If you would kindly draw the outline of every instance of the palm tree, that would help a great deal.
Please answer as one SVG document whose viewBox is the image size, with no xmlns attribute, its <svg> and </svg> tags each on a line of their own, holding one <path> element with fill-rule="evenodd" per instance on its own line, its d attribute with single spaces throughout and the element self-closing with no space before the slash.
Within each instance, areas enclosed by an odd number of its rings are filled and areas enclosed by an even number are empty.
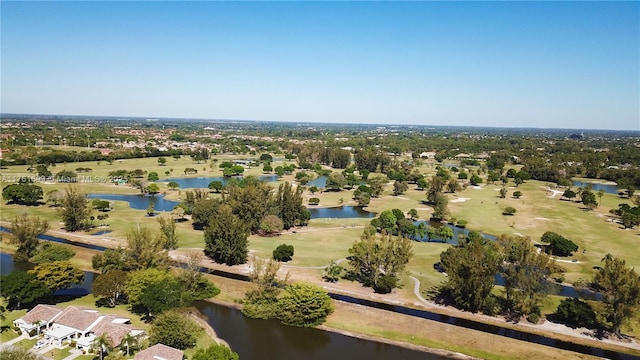
<svg viewBox="0 0 640 360">
<path fill-rule="evenodd" d="M 99 349 L 100 353 L 100 359 L 103 360 L 104 358 L 104 354 L 105 350 L 109 351 L 113 349 L 112 341 L 111 341 L 110 337 L 108 337 L 106 333 L 100 336 L 95 338 L 91 346 L 95 349 Z"/>
<path fill-rule="evenodd" d="M 600 189 L 599 191 L 598 189 L 597 195 L 599 199 L 598 205 L 598 207 L 601 202 L 601 199 L 605 193 L 606 192 L 602 189 Z"/>
<path fill-rule="evenodd" d="M 130 348 L 137 349 L 138 345 L 138 339 L 130 334 L 129 332 L 123 339 L 121 343 L 121 347 L 126 346 L 126 353 L 128 357 L 130 353 Z"/>
<path fill-rule="evenodd" d="M 42 322 L 43 321 L 38 320 L 34 322 L 34 323 L 36 327 L 37 333 L 38 338 L 39 336 L 40 329 Z"/>
</svg>

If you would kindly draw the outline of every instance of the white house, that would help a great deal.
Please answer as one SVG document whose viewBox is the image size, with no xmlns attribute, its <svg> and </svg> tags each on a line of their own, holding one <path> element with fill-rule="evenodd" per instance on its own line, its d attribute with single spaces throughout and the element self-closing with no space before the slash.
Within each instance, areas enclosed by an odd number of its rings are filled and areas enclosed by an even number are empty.
<svg viewBox="0 0 640 360">
<path fill-rule="evenodd" d="M 77 348 L 87 350 L 91 347 L 94 339 L 105 334 L 109 338 L 114 346 L 119 346 L 124 338 L 129 334 L 134 337 L 138 337 L 144 334 L 143 330 L 134 328 L 130 325 L 130 320 L 126 318 L 118 318 L 113 316 L 100 314 L 97 310 L 72 306 L 62 309 L 48 305 L 37 305 L 23 317 L 14 321 L 14 324 L 24 332 L 28 332 L 34 329 L 42 330 L 46 343 L 60 345 L 66 341 L 75 341 Z"/>
</svg>

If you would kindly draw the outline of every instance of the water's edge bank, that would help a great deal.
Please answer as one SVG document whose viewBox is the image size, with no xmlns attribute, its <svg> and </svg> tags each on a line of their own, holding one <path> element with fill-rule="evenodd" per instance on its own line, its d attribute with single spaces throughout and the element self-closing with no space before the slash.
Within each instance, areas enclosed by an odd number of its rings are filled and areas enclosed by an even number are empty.
<svg viewBox="0 0 640 360">
<path fill-rule="evenodd" d="M 467 360 L 474 360 L 479 358 L 474 357 L 459 353 L 441 349 L 432 348 L 424 346 L 416 345 L 410 343 L 392 340 L 386 338 L 367 335 L 365 334 L 352 332 L 324 325 L 320 325 L 314 328 L 321 330 L 359 339 L 392 345 L 404 348 L 411 350 L 423 352 L 452 359 Z M 217 305 L 240 310 L 242 309 L 242 305 L 237 303 L 227 301 L 214 298 L 202 300 Z"/>
</svg>

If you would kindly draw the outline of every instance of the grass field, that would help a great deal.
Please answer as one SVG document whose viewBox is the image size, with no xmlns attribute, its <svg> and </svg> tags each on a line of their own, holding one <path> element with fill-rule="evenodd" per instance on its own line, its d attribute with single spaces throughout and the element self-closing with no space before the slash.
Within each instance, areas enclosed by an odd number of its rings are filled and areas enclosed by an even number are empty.
<svg viewBox="0 0 640 360">
<path fill-rule="evenodd" d="M 608 193 L 599 200 L 601 206 L 591 211 L 584 210 L 582 204 L 572 201 L 561 200 L 561 195 L 548 190 L 549 183 L 531 180 L 517 187 L 512 183 L 508 184 L 508 195 L 504 200 L 498 197 L 501 184 L 484 184 L 479 187 L 469 187 L 455 194 L 447 194 L 452 218 L 468 220 L 467 228 L 495 235 L 503 234 L 528 236 L 537 243 L 544 232 L 554 231 L 574 241 L 580 248 L 575 255 L 562 261 L 560 265 L 566 269 L 566 282 L 572 283 L 579 279 L 591 279 L 595 273 L 593 269 L 608 252 L 626 260 L 627 265 L 640 269 L 640 251 L 636 251 L 640 242 L 639 229 L 623 230 L 620 225 L 610 221 L 609 210 L 628 200 Z M 287 271 L 298 273 L 302 279 L 320 279 L 323 270 L 296 268 L 326 266 L 330 260 L 346 258 L 348 250 L 359 237 L 369 219 L 313 219 L 307 227 L 272 237 L 250 236 L 249 247 L 252 254 L 262 258 L 269 258 L 274 248 L 283 243 L 293 245 L 295 249 L 293 260 L 284 267 Z M 451 245 L 415 242 L 413 246 L 414 256 L 407 267 L 407 273 L 400 279 L 404 286 L 393 294 L 393 299 L 405 302 L 414 302 L 413 281 L 407 276 L 411 275 L 421 280 L 421 293 L 447 279 L 433 268 L 433 264 L 439 261 L 439 254 Z M 182 176 L 186 167 L 198 168 L 198 176 L 222 176 L 220 168 L 210 169 L 207 164 L 195 164 L 188 158 L 175 159 L 168 158 L 167 166 L 158 166 L 156 158 L 126 160 L 109 165 L 105 162 L 79 163 L 60 165 L 49 169 L 55 173 L 64 169 L 73 170 L 77 167 L 90 167 L 94 169 L 90 175 L 98 178 L 108 176 L 108 172 L 119 169 L 157 171 L 164 178 L 164 172 L 173 169 L 172 176 Z M 155 218 L 147 217 L 144 210 L 133 210 L 124 202 L 114 202 L 114 210 L 110 211 L 107 222 L 112 233 L 101 236 L 114 246 L 123 245 L 127 233 L 135 226 L 140 225 L 158 229 Z M 373 199 L 366 210 L 376 212 L 398 208 L 405 212 L 417 208 L 420 219 L 428 219 L 433 210 L 424 203 L 426 192 L 416 190 L 414 185 L 409 185 L 409 190 L 401 196 L 392 196 L 391 181 L 381 196 Z M 54 230 L 60 230 L 62 225 L 53 208 L 46 206 L 29 207 L 3 204 L 0 219 L 6 221 L 23 212 L 48 219 Z M 204 248 L 203 232 L 192 229 L 190 221 L 179 223 L 179 248 Z M 354 205 L 351 191 L 312 193 L 305 191 L 305 202 L 311 197 L 320 197 L 320 206 Z M 75 184 L 84 193 L 124 193 L 135 194 L 139 191 L 130 187 L 101 182 Z M 227 301 L 236 301 L 244 296 L 250 285 L 239 286 L 233 280 L 211 277 L 223 290 L 220 299 Z M 86 270 L 93 252 L 80 249 L 73 261 Z M 25 165 L 2 170 L 2 176 L 6 179 L 12 176 L 28 175 Z M 379 328 L 372 335 L 404 339 L 401 331 Z M 544 313 L 554 312 L 561 298 L 552 295 L 543 306 Z M 159 183 L 169 199 L 179 200 L 186 189 L 175 191 L 168 190 L 165 183 Z M 346 330 L 365 331 L 371 324 L 358 327 L 345 321 L 342 325 L 331 324 Z M 490 346 L 478 346 L 471 352 L 477 356 L 493 358 L 491 352 L 485 352 Z M 435 340 L 425 334 L 423 345 L 439 345 L 438 341 L 447 342 L 452 339 Z M 52 189 L 65 189 L 66 184 L 42 184 L 45 193 Z M 419 168 L 424 173 L 435 173 L 434 163 L 426 163 Z M 359 284 L 342 281 L 337 286 L 353 290 L 359 288 Z M 507 205 L 517 209 L 515 216 L 503 216 L 502 211 Z M 261 168 L 247 169 L 246 175 L 261 175 Z M 243 158 L 239 156 L 216 156 L 220 161 Z M 284 181 L 293 181 L 293 175 L 287 175 L 272 186 Z M 517 189 L 524 194 L 517 200 L 511 196 Z M 640 330 L 625 329 L 632 334 L 640 337 Z"/>
<path fill-rule="evenodd" d="M 493 234 L 517 234 L 531 237 L 536 242 L 545 231 L 554 231 L 576 242 L 581 249 L 570 259 L 577 261 L 561 263 L 567 269 L 566 280 L 570 282 L 593 276 L 593 269 L 608 252 L 626 260 L 629 265 L 640 269 L 640 251 L 629 251 L 640 244 L 640 232 L 636 229 L 623 231 L 618 224 L 610 221 L 609 210 L 628 200 L 611 194 L 605 194 L 599 207 L 592 211 L 584 210 L 578 202 L 560 200 L 560 195 L 547 191 L 548 183 L 530 180 L 516 188 L 512 183 L 508 184 L 508 197 L 502 200 L 498 196 L 499 184 L 485 184 L 480 187 L 470 187 L 455 194 L 448 194 L 451 216 L 469 221 L 467 228 Z M 293 244 L 297 252 L 291 266 L 324 266 L 329 260 L 346 257 L 348 249 L 362 232 L 356 228 L 368 224 L 367 219 L 313 219 L 308 228 L 315 231 L 300 231 L 294 234 L 270 238 L 250 237 L 250 248 L 260 257 L 268 257 L 276 246 L 284 242 Z M 168 158 L 167 166 L 159 166 L 156 158 L 119 160 L 110 165 L 106 162 L 93 162 L 60 164 L 50 170 L 54 173 L 79 167 L 92 167 L 91 177 L 106 178 L 109 172 L 118 169 L 157 171 L 163 179 L 165 171 L 170 171 L 173 176 L 182 176 L 186 167 L 195 167 L 200 171 L 196 176 L 221 176 L 221 170 L 216 167 L 212 169 L 206 164 L 196 164 L 186 157 L 178 159 Z M 155 217 L 146 216 L 145 211 L 131 209 L 126 202 L 116 201 L 107 221 L 112 232 L 99 237 L 110 241 L 111 246 L 123 245 L 127 234 L 134 226 L 146 226 L 152 229 L 159 229 Z M 390 181 L 381 197 L 373 199 L 366 210 L 376 212 L 397 208 L 406 211 L 417 208 L 420 218 L 429 219 L 432 209 L 423 204 L 426 194 L 412 186 L 402 196 L 391 196 L 392 185 Z M 63 227 L 54 209 L 46 205 L 29 207 L 4 204 L 0 219 L 6 221 L 23 212 L 42 217 L 50 222 L 52 230 L 59 230 Z M 441 248 L 433 244 L 426 244 L 425 248 L 440 250 L 419 251 L 408 268 L 414 273 L 429 274 Z M 87 193 L 125 193 L 136 194 L 138 190 L 125 186 L 102 182 L 84 182 L 73 185 Z M 189 221 L 178 224 L 180 234 L 179 248 L 202 248 L 204 244 L 202 231 L 194 230 Z M 342 204 L 352 204 L 351 191 L 331 192 L 312 194 L 306 190 L 304 198 L 317 197 L 321 199 L 320 206 L 336 206 Z M 26 166 L 16 166 L 1 170 L 4 179 L 29 174 Z M 184 189 L 173 191 L 166 189 L 166 183 L 160 183 L 169 198 L 179 200 L 184 193 Z M 426 162 L 418 168 L 425 173 L 434 173 L 435 163 Z M 52 189 L 64 189 L 67 184 L 41 184 L 46 192 Z M 506 205 L 517 209 L 515 216 L 505 216 L 501 214 Z M 246 175 L 261 175 L 261 168 L 256 167 L 246 170 Z M 224 155 L 215 157 L 220 161 L 243 158 L 239 156 Z M 428 285 L 439 279 L 435 276 L 423 275 Z M 510 196 L 517 189 L 524 195 L 518 200 Z M 287 175 L 279 181 L 293 181 L 293 175 Z M 415 244 L 417 249 L 424 244 Z"/>
</svg>

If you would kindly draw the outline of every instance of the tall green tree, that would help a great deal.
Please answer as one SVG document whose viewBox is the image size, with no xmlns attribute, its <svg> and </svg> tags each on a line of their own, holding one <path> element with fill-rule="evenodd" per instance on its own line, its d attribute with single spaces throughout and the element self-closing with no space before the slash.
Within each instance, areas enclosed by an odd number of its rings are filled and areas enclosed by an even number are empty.
<svg viewBox="0 0 640 360">
<path fill-rule="evenodd" d="M 140 309 L 144 309 L 149 318 L 170 309 L 186 306 L 191 303 L 193 299 L 179 278 L 174 276 L 170 279 L 165 281 L 149 283 L 143 290 L 142 295 L 137 303 Z"/>
<path fill-rule="evenodd" d="M 183 267 L 178 271 L 178 277 L 181 282 L 194 300 L 200 300 L 213 297 L 219 294 L 220 290 L 212 283 L 208 279 L 204 277 L 201 271 L 201 264 L 204 257 L 203 252 L 194 251 L 186 253 L 186 260 Z"/>
<path fill-rule="evenodd" d="M 177 227 L 176 222 L 173 218 L 161 216 L 156 219 L 160 227 L 160 235 L 163 241 L 163 249 L 176 249 L 178 244 L 179 236 L 177 232 Z"/>
<path fill-rule="evenodd" d="M 260 223 L 265 216 L 270 212 L 271 196 L 271 187 L 266 183 L 257 179 L 258 178 L 250 176 L 245 178 L 240 182 L 230 182 L 227 186 L 227 193 L 225 201 L 231 208 L 234 214 L 238 216 L 242 221 L 248 225 L 251 232 L 257 232 L 260 227 Z"/>
<path fill-rule="evenodd" d="M 45 233 L 49 229 L 49 225 L 47 221 L 38 217 L 28 215 L 25 213 L 16 217 L 12 220 L 9 228 L 13 236 L 12 242 L 18 245 L 14 259 L 19 262 L 26 261 L 36 253 L 39 243 L 37 237 Z"/>
<path fill-rule="evenodd" d="M 130 304 L 133 306 L 137 305 L 140 301 L 146 289 L 150 284 L 166 282 L 175 280 L 175 276 L 171 273 L 164 270 L 160 270 L 155 268 L 149 268 L 147 269 L 139 270 L 128 273 L 128 278 L 124 287 L 124 291 Z"/>
<path fill-rule="evenodd" d="M 377 292 L 384 293 L 389 293 L 393 288 L 397 287 L 398 276 L 403 271 L 413 254 L 410 240 L 404 237 L 383 234 L 379 236 L 366 229 L 360 240 L 355 242 L 353 246 L 349 249 L 350 256 L 348 258 L 353 274 L 363 285 L 371 287 Z"/>
<path fill-rule="evenodd" d="M 48 295 L 49 294 L 49 290 L 43 281 L 38 280 L 34 274 L 29 273 L 22 271 L 13 271 L 9 274 L 0 276 L 0 295 L 4 297 L 8 303 L 8 308 L 13 309 L 20 309 L 23 304 L 30 304 Z"/>
<path fill-rule="evenodd" d="M 627 267 L 625 260 L 620 259 L 615 257 L 608 253 L 602 260 L 604 264 L 595 276 L 593 282 L 603 295 L 601 307 L 596 311 L 600 315 L 601 321 L 610 331 L 618 336 L 621 336 L 621 326 L 626 322 L 633 318 L 640 310 L 640 277 L 633 268 Z"/>
<path fill-rule="evenodd" d="M 449 214 L 448 204 L 448 200 L 447 196 L 441 193 L 437 193 L 433 205 L 434 211 L 432 214 L 432 218 L 441 220 L 447 218 Z"/>
<path fill-rule="evenodd" d="M 154 236 L 148 228 L 137 226 L 127 234 L 127 247 L 125 251 L 125 266 L 127 270 L 137 270 L 155 267 L 160 268 L 167 268 L 170 261 L 167 253 L 164 247 L 165 242 L 160 236 Z"/>
<path fill-rule="evenodd" d="M 500 273 L 503 275 L 505 283 L 506 305 L 508 310 L 515 314 L 522 314 L 526 315 L 535 314 L 539 315 L 541 303 L 550 291 L 550 284 L 547 280 L 556 270 L 554 263 L 545 253 L 538 252 L 528 237 L 500 235 L 497 240 L 502 252 L 504 261 L 501 265 Z"/>
<path fill-rule="evenodd" d="M 401 181 L 396 180 L 394 183 L 393 195 L 396 196 L 404 194 L 408 189 L 408 185 L 407 182 Z"/>
<path fill-rule="evenodd" d="M 430 226 L 427 230 L 427 234 L 430 240 L 439 240 L 444 242 L 448 242 L 449 240 L 453 239 L 454 235 L 453 231 L 450 227 L 446 226 L 434 227 Z"/>
<path fill-rule="evenodd" d="M 205 230 L 205 255 L 217 262 L 232 265 L 242 264 L 247 261 L 249 228 L 248 224 L 239 217 L 234 214 L 230 206 L 226 205 L 221 205 L 216 213 L 209 221 L 209 225 Z"/>
<path fill-rule="evenodd" d="M 111 307 L 115 307 L 119 298 L 124 294 L 124 288 L 128 278 L 128 274 L 121 270 L 116 269 L 97 276 L 94 281 L 92 287 L 92 292 L 94 297 L 102 297 L 106 299 Z"/>
<path fill-rule="evenodd" d="M 347 185 L 347 181 L 343 174 L 338 172 L 334 172 L 328 175 L 327 180 L 326 179 L 325 189 L 333 191 L 340 191 L 344 187 Z"/>
<path fill-rule="evenodd" d="M 58 214 L 63 221 L 65 230 L 73 232 L 88 229 L 90 225 L 89 220 L 92 211 L 87 198 L 74 187 L 69 186 L 66 190 L 60 202 L 60 206 L 58 208 Z"/>
<path fill-rule="evenodd" d="M 116 249 L 107 249 L 103 252 L 97 254 L 92 257 L 92 269 L 99 271 L 103 274 L 111 270 L 120 269 L 118 270 L 123 270 L 127 269 L 126 262 L 126 253 L 125 249 L 119 247 Z"/>
<path fill-rule="evenodd" d="M 80 284 L 84 279 L 84 272 L 67 261 L 55 261 L 38 265 L 33 269 L 28 272 L 32 274 L 40 281 L 44 283 L 50 291 L 52 293 L 60 289 L 64 289 L 76 284 Z"/>
<path fill-rule="evenodd" d="M 451 297 L 456 306 L 462 309 L 474 312 L 483 311 L 491 314 L 495 305 L 495 299 L 490 295 L 495 283 L 495 275 L 499 268 L 502 258 L 498 248 L 494 242 L 488 241 L 477 233 L 471 233 L 467 241 L 461 242 L 460 246 L 449 248 L 440 254 L 441 263 L 444 270 L 448 275 L 446 283 L 443 288 L 444 295 Z"/>
<path fill-rule="evenodd" d="M 308 212 L 303 204 L 303 187 L 299 186 L 294 191 L 292 186 L 288 181 L 280 185 L 273 199 L 273 210 L 275 214 L 282 219 L 284 229 L 289 229 L 295 225 L 305 221 Z"/>
</svg>

